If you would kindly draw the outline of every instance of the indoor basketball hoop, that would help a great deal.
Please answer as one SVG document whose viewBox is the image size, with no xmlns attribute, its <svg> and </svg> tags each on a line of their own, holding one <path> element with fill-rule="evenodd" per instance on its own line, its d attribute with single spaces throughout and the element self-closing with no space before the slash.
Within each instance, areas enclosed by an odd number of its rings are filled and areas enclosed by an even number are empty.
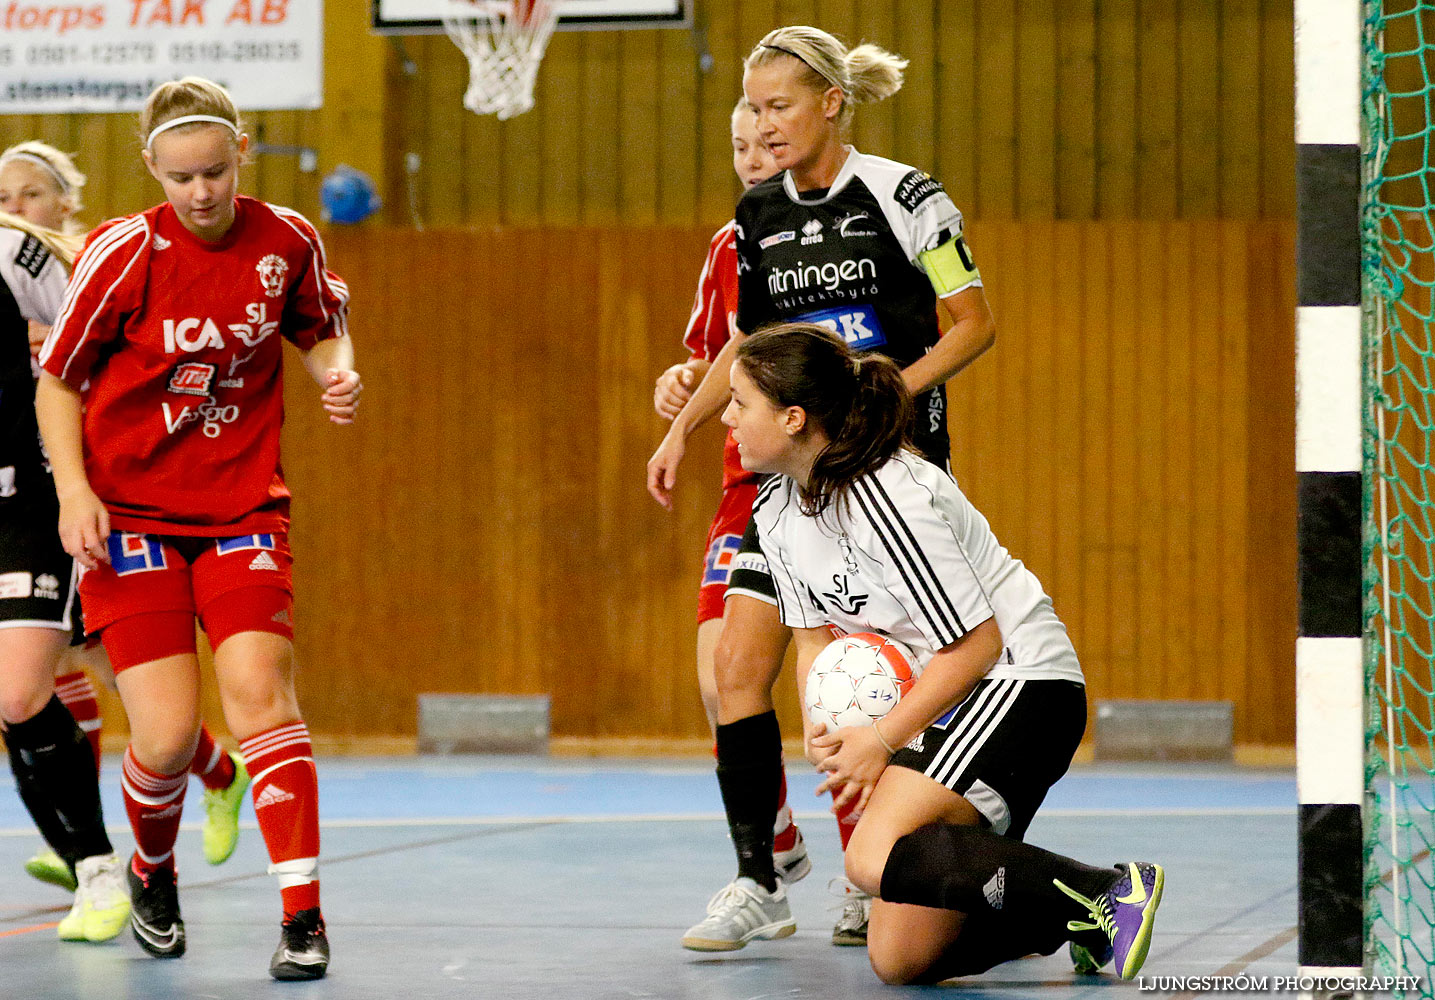
<svg viewBox="0 0 1435 1000">
<path fill-rule="evenodd" d="M 457 16 L 443 19 L 445 31 L 464 54 L 470 66 L 470 81 L 464 96 L 464 106 L 477 114 L 496 114 L 500 121 L 531 110 L 538 68 L 558 19 L 557 3 L 553 0 L 450 0 Z"/>
</svg>

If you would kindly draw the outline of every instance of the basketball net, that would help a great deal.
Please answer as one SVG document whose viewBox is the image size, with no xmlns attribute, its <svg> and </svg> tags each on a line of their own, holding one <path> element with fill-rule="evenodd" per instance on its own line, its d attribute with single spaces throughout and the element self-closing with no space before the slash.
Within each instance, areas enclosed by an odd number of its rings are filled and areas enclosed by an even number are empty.
<svg viewBox="0 0 1435 1000">
<path fill-rule="evenodd" d="M 478 114 L 496 114 L 501 121 L 530 110 L 533 106 L 537 71 L 558 19 L 557 0 L 453 0 L 456 9 L 461 5 L 471 16 L 444 19 L 446 33 L 464 54 L 470 66 L 470 80 L 463 101 L 465 107 Z"/>
</svg>

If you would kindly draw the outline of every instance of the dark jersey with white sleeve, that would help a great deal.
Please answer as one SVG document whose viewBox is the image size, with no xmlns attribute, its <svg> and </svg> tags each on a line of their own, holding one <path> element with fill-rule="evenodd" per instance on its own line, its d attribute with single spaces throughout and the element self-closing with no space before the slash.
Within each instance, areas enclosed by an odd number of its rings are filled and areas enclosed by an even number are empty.
<svg viewBox="0 0 1435 1000">
<path fill-rule="evenodd" d="M 28 321 L 53 324 L 65 291 L 68 275 L 65 266 L 36 238 L 13 228 L 0 227 L 0 503 L 7 508 L 37 505 L 48 508 L 55 504 L 54 489 L 40 443 L 34 409 L 36 370 L 32 367 L 28 336 Z"/>
<path fill-rule="evenodd" d="M 994 617 L 1006 646 L 988 678 L 1085 681 L 1067 632 L 1037 578 L 999 543 L 985 520 L 944 470 L 904 449 L 877 470 L 856 480 L 845 497 L 816 518 L 801 514 L 797 486 L 790 477 L 776 476 L 761 486 L 752 514 L 777 592 L 780 619 L 792 628 L 812 628 L 833 624 L 845 632 L 875 632 L 908 644 L 923 665 L 933 654 Z"/>
<path fill-rule="evenodd" d="M 831 188 L 798 193 L 789 172 L 785 171 L 747 191 L 736 209 L 736 227 L 739 274 L 738 328 L 749 334 L 775 322 L 806 321 L 823 325 L 841 335 L 854 350 L 882 353 L 904 368 L 921 358 L 940 338 L 935 306 L 938 298 L 982 284 L 963 239 L 963 217 L 937 180 L 909 166 L 851 149 Z M 917 397 L 914 443 L 930 460 L 945 465 L 950 457 L 944 386 L 936 386 Z"/>
</svg>

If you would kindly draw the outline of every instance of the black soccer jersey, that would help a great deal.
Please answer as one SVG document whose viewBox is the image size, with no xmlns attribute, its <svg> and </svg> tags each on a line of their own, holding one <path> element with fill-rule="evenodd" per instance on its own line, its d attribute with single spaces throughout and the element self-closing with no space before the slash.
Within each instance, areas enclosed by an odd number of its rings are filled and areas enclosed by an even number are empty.
<svg viewBox="0 0 1435 1000">
<path fill-rule="evenodd" d="M 805 321 L 820 324 L 841 335 L 853 349 L 883 353 L 904 368 L 922 357 L 939 339 L 935 299 L 982 283 L 962 239 L 962 216 L 937 180 L 909 166 L 851 150 L 831 188 L 799 193 L 786 170 L 745 193 L 735 213 L 739 274 L 738 328 L 749 334 L 778 321 Z M 916 399 L 915 444 L 930 460 L 946 466 L 950 454 L 944 387 L 937 385 Z"/>
<path fill-rule="evenodd" d="M 37 239 L 17 230 L 0 226 L 0 516 L 17 507 L 52 507 L 55 502 L 54 488 L 39 440 L 34 407 L 35 376 L 28 344 L 28 320 L 49 324 L 55 319 L 66 287 L 67 275 L 62 263 Z"/>
</svg>

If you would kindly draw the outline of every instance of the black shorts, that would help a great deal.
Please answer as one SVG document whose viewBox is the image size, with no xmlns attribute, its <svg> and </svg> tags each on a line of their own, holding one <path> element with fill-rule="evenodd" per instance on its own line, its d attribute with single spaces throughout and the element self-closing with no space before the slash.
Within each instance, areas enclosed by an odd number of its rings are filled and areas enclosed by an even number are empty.
<svg viewBox="0 0 1435 1000">
<path fill-rule="evenodd" d="M 83 639 L 83 627 L 80 623 L 77 592 L 78 575 L 74 562 L 61 546 L 57 526 L 57 511 L 45 506 L 8 506 L 0 498 L 0 627 L 37 627 L 70 630 Z"/>
<path fill-rule="evenodd" d="M 969 800 L 994 832 L 1021 840 L 1050 787 L 1065 774 L 1084 733 L 1086 722 L 1086 694 L 1084 685 L 1068 680 L 1023 680 L 983 678 L 969 696 L 892 757 L 891 764 L 919 771 Z"/>
</svg>

